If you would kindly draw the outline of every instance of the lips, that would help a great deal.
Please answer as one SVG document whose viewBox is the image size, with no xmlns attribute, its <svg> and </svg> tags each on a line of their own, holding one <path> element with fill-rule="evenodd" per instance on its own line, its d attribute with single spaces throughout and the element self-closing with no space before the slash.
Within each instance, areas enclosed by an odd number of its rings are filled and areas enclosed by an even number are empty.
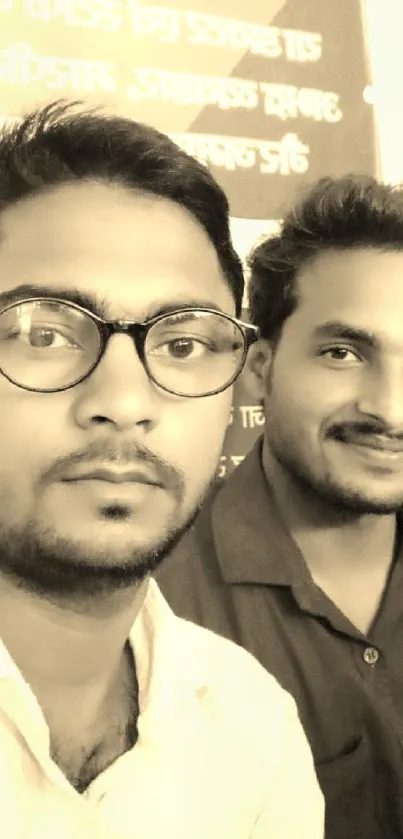
<svg viewBox="0 0 403 839">
<path fill-rule="evenodd" d="M 119 484 L 128 483 L 139 483 L 154 486 L 161 486 L 161 483 L 155 477 L 150 475 L 143 471 L 134 469 L 132 470 L 120 471 L 102 467 L 89 470 L 85 472 L 76 473 L 74 472 L 63 477 L 62 482 L 97 481 L 103 481 L 107 483 Z"/>
<path fill-rule="evenodd" d="M 340 430 L 335 437 L 338 441 L 345 443 L 388 453 L 403 453 L 403 439 L 399 438 L 393 438 L 386 435 L 374 433 L 375 434 L 368 433 L 364 434 L 351 431 L 347 430 Z"/>
</svg>

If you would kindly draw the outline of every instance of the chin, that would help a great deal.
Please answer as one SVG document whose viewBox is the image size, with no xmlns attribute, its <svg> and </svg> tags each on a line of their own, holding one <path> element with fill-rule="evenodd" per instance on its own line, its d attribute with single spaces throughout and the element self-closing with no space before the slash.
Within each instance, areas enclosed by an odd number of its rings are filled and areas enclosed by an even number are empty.
<svg viewBox="0 0 403 839">
<path fill-rule="evenodd" d="M 75 534 L 75 539 L 69 539 L 65 536 L 61 536 L 66 552 L 66 558 L 75 557 L 79 564 L 103 567 L 123 567 L 134 562 L 137 556 L 152 555 L 161 551 L 166 543 L 170 538 L 169 534 L 163 531 L 159 534 L 136 530 L 135 533 L 110 532 L 109 528 L 103 530 L 95 536 L 94 530 L 90 536 Z"/>
<path fill-rule="evenodd" d="M 359 513 L 363 515 L 386 515 L 393 514 L 403 508 L 403 495 L 388 495 L 381 493 L 370 492 L 360 487 L 334 485 L 328 487 L 324 494 L 335 506 L 346 511 Z"/>
</svg>

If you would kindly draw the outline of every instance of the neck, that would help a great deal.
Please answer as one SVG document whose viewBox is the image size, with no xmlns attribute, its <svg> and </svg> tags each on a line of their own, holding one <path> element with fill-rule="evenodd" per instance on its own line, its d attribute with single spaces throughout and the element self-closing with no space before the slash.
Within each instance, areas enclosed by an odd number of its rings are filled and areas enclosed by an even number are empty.
<svg viewBox="0 0 403 839">
<path fill-rule="evenodd" d="M 63 709 L 69 708 L 69 715 L 76 709 L 90 717 L 112 688 L 117 673 L 121 672 L 125 646 L 132 625 L 144 601 L 148 580 L 130 590 L 116 592 L 107 597 L 76 605 L 74 609 L 56 601 L 51 602 L 12 585 L 9 579 L 0 575 L 0 637 L 43 708 Z"/>
<path fill-rule="evenodd" d="M 344 510 L 321 496 L 314 490 L 302 485 L 273 457 L 264 440 L 262 459 L 263 469 L 272 489 L 283 522 L 304 556 L 306 562 L 312 573 L 320 572 L 325 569 L 330 572 L 334 569 L 340 574 L 345 568 L 351 572 L 358 571 L 362 567 L 367 569 L 373 556 L 373 562 L 389 564 L 393 553 L 396 525 L 395 515 L 364 515 Z"/>
</svg>

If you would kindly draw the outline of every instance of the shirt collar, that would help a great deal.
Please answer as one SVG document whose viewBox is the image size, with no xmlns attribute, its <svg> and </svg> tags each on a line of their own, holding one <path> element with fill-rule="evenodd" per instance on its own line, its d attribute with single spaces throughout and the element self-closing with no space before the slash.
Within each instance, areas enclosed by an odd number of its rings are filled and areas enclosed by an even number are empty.
<svg viewBox="0 0 403 839">
<path fill-rule="evenodd" d="M 201 629 L 190 622 L 176 616 L 162 594 L 155 580 L 149 579 L 145 599 L 131 630 L 130 639 L 135 657 L 139 691 L 140 706 L 144 710 L 150 702 L 162 696 L 165 703 L 169 689 L 169 684 L 176 684 L 175 691 L 176 701 L 178 680 L 186 696 L 197 694 L 199 689 L 206 686 L 209 680 L 208 669 L 208 661 L 202 655 L 198 656 L 195 647 Z"/>
<path fill-rule="evenodd" d="M 268 584 L 289 586 L 295 583 L 295 569 L 299 567 L 303 569 L 304 575 L 309 574 L 300 551 L 282 523 L 272 491 L 264 474 L 261 463 L 262 439 L 260 437 L 249 454 L 225 482 L 215 497 L 212 512 L 212 525 L 218 559 L 225 583 L 243 583 Z"/>
<path fill-rule="evenodd" d="M 211 678 L 211 668 L 206 647 L 200 634 L 206 631 L 176 616 L 167 603 L 154 580 L 149 579 L 145 598 L 131 629 L 129 638 L 134 654 L 139 693 L 140 716 L 139 721 L 139 733 L 147 733 L 148 739 L 158 737 L 162 727 L 166 734 L 167 725 L 174 731 L 178 726 L 178 720 L 185 720 L 188 715 L 192 716 L 199 691 L 209 685 Z M 0 638 L 0 664 L 1 708 L 17 721 L 23 733 L 32 738 L 32 725 L 35 721 L 36 742 L 43 748 L 48 746 L 48 729 L 42 712 L 34 694 Z"/>
<path fill-rule="evenodd" d="M 301 609 L 315 615 L 324 617 L 338 629 L 345 632 L 348 623 L 348 634 L 351 634 L 351 626 L 332 603 L 323 594 L 315 584 L 302 554 L 283 523 L 271 488 L 263 470 L 261 458 L 263 437 L 260 437 L 244 460 L 220 487 L 212 503 L 211 520 L 216 553 L 224 582 L 230 584 L 245 584 L 276 585 L 290 588 Z M 396 519 L 403 533 L 403 517 L 400 513 Z M 400 560 L 403 555 L 403 539 L 397 552 Z"/>
</svg>

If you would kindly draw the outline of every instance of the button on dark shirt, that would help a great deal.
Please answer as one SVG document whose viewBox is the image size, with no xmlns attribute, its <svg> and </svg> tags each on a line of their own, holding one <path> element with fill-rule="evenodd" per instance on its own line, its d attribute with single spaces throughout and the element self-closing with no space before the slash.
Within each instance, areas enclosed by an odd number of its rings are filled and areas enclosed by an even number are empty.
<svg viewBox="0 0 403 839">
<path fill-rule="evenodd" d="M 177 613 L 234 640 L 250 651 L 294 697 L 313 752 L 318 776 L 326 801 L 326 839 L 403 839 L 403 550 L 399 551 L 391 571 L 380 609 L 367 636 L 358 631 L 314 583 L 300 551 L 282 524 L 271 492 L 261 468 L 261 441 L 228 479 L 213 491 L 191 529 L 160 569 L 157 578 L 164 594 Z"/>
</svg>

